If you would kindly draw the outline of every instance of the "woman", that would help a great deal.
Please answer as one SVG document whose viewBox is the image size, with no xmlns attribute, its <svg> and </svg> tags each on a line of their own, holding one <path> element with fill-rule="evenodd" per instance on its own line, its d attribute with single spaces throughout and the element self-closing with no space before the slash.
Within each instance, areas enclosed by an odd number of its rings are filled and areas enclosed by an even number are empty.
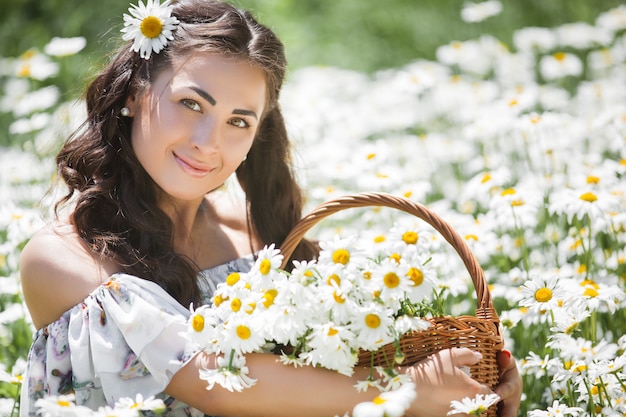
<svg viewBox="0 0 626 417">
<path fill-rule="evenodd" d="M 39 397 L 74 392 L 78 403 L 95 409 L 124 397 L 159 395 L 168 406 L 167 416 L 200 415 L 342 416 L 360 402 L 373 399 L 375 392 L 357 393 L 353 386 L 368 370 L 357 370 L 353 379 L 324 369 L 287 367 L 279 363 L 273 355 L 248 354 L 250 376 L 258 379 L 257 385 L 235 394 L 218 387 L 208 391 L 198 372 L 203 366 L 215 367 L 215 356 L 185 350 L 184 330 L 189 304 L 207 302 L 215 285 L 233 270 L 248 270 L 262 245 L 281 242 L 301 215 L 302 198 L 289 164 L 289 143 L 277 100 L 286 68 L 282 44 L 271 31 L 256 22 L 248 13 L 221 2 L 190 0 L 160 5 L 151 1 L 127 15 L 124 39 L 134 41 L 124 45 L 87 90 L 88 121 L 65 143 L 57 158 L 59 174 L 70 190 L 57 206 L 57 219 L 34 236 L 23 251 L 20 265 L 24 295 L 37 331 L 31 351 L 21 400 L 22 416 L 35 415 L 34 401 Z M 407 414 L 428 416 L 446 415 L 451 400 L 491 391 L 458 370 L 481 359 L 467 348 L 440 352 L 416 366 L 403 369 L 417 384 L 417 397 Z M 515 416 L 522 385 L 513 360 L 505 354 L 499 356 L 504 382 L 496 389 L 503 399 L 503 416 Z M 219 188 L 235 172 L 246 196 L 246 204 L 239 205 Z M 316 248 L 305 240 L 294 254 L 295 259 L 313 258 Z"/>
</svg>

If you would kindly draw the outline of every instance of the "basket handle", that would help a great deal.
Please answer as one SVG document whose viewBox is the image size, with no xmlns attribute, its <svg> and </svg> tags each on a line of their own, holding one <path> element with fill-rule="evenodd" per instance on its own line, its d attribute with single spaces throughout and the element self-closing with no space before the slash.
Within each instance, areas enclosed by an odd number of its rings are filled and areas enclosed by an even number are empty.
<svg viewBox="0 0 626 417">
<path fill-rule="evenodd" d="M 285 268 L 291 255 L 308 230 L 324 218 L 344 209 L 371 206 L 378 206 L 394 208 L 412 214 L 428 223 L 442 235 L 445 239 L 456 251 L 461 258 L 471 277 L 474 285 L 477 297 L 476 317 L 499 322 L 499 318 L 493 306 L 493 301 L 482 269 L 475 257 L 464 240 L 447 222 L 423 205 L 404 198 L 384 193 L 376 193 L 372 192 L 349 195 L 325 202 L 320 205 L 300 220 L 289 233 L 279 248 L 284 257 L 282 268 Z"/>
</svg>

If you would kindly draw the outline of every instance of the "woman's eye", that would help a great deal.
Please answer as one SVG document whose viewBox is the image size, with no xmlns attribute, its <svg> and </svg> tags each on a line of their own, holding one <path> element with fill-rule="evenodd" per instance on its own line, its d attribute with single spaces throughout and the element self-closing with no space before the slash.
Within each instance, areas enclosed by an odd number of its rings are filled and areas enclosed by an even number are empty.
<svg viewBox="0 0 626 417">
<path fill-rule="evenodd" d="M 194 111 L 201 111 L 201 107 L 200 106 L 196 101 L 189 99 L 185 99 L 181 100 L 181 103 L 190 109 Z"/>
<path fill-rule="evenodd" d="M 240 118 L 234 118 L 229 121 L 229 123 L 232 125 L 239 128 L 249 128 L 250 126 L 244 119 Z"/>
</svg>

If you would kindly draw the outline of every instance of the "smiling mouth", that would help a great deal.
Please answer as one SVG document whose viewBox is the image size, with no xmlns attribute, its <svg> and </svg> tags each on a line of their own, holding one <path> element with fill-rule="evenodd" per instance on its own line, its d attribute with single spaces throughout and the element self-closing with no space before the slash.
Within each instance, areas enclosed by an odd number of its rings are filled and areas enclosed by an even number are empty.
<svg viewBox="0 0 626 417">
<path fill-rule="evenodd" d="M 197 178 L 201 178 L 209 174 L 214 169 L 209 167 L 202 165 L 195 164 L 195 163 L 182 158 L 174 153 L 173 155 L 176 162 L 182 170 L 192 176 Z"/>
</svg>

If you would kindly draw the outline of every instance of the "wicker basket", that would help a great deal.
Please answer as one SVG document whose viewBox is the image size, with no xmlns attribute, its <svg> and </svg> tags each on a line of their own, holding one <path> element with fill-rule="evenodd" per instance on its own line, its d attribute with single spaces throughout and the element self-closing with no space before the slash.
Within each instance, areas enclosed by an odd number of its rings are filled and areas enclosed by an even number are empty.
<svg viewBox="0 0 626 417">
<path fill-rule="evenodd" d="M 471 375 L 476 380 L 493 388 L 497 385 L 499 378 L 496 354 L 503 346 L 499 318 L 493 306 L 492 298 L 482 269 L 461 236 L 446 222 L 425 206 L 400 197 L 382 193 L 363 193 L 339 198 L 322 204 L 300 220 L 285 239 L 280 248 L 285 260 L 283 268 L 296 247 L 309 229 L 322 219 L 344 209 L 370 206 L 389 207 L 409 213 L 427 222 L 444 237 L 460 256 L 472 279 L 477 297 L 477 306 L 475 316 L 441 317 L 430 318 L 431 326 L 428 330 L 413 332 L 404 336 L 399 344 L 405 356 L 404 365 L 414 364 L 443 349 L 458 347 L 466 347 L 481 353 L 483 358 L 478 364 L 470 368 Z M 378 350 L 374 357 L 374 365 L 384 365 L 389 358 L 393 358 L 396 350 L 392 343 Z M 359 355 L 359 365 L 369 366 L 372 360 L 372 352 L 364 351 Z M 485 415 L 491 417 L 496 416 L 496 410 L 493 406 Z"/>
</svg>

